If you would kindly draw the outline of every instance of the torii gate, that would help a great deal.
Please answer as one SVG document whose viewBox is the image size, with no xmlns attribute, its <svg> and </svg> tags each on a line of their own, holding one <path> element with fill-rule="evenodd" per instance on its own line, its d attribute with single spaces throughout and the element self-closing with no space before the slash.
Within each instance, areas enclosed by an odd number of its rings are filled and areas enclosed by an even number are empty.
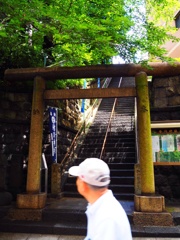
<svg viewBox="0 0 180 240">
<path fill-rule="evenodd" d="M 165 63 L 150 63 L 148 68 L 140 65 L 132 64 L 102 65 L 75 67 L 34 68 L 20 69 L 7 69 L 5 72 L 5 80 L 12 81 L 19 80 L 23 81 L 34 80 L 33 100 L 32 104 L 30 138 L 29 149 L 28 167 L 27 184 L 26 189 L 27 193 L 18 195 L 17 200 L 17 208 L 41 209 L 45 207 L 46 201 L 46 193 L 40 193 L 40 170 L 42 145 L 43 123 L 44 100 L 49 99 L 62 99 L 107 98 L 111 98 L 131 96 L 137 96 L 137 109 L 138 119 L 137 124 L 138 128 L 140 173 L 141 177 L 141 195 L 135 195 L 135 210 L 139 212 L 163 212 L 165 207 L 164 204 L 164 196 L 155 196 L 154 171 L 152 157 L 152 145 L 151 138 L 150 115 L 149 101 L 147 80 L 147 76 L 161 77 L 174 76 L 180 75 L 180 63 L 176 63 L 172 65 Z M 46 80 L 86 78 L 99 77 L 135 77 L 136 81 L 136 88 L 93 89 L 46 90 L 45 85 Z M 138 214 L 136 218 L 140 218 Z"/>
</svg>

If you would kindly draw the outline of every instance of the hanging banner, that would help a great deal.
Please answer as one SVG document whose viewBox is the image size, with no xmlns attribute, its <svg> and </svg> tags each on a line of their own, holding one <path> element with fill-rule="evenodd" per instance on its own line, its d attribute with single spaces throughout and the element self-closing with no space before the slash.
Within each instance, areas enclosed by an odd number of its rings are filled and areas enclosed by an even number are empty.
<svg viewBox="0 0 180 240">
<path fill-rule="evenodd" d="M 81 109 L 81 113 L 84 113 L 85 111 L 85 99 L 82 99 Z M 83 89 L 86 89 L 86 80 L 84 80 L 83 87 Z"/>
<path fill-rule="evenodd" d="M 98 88 L 100 88 L 100 78 L 98 78 L 97 87 Z"/>
<path fill-rule="evenodd" d="M 58 109 L 53 107 L 49 107 L 49 115 L 50 131 L 51 144 L 52 150 L 52 161 L 53 163 L 57 163 L 57 133 L 58 131 L 57 127 L 58 117 L 58 111 L 57 111 Z"/>
<path fill-rule="evenodd" d="M 81 109 L 81 113 L 84 113 L 85 111 L 85 99 L 82 99 Z"/>
</svg>

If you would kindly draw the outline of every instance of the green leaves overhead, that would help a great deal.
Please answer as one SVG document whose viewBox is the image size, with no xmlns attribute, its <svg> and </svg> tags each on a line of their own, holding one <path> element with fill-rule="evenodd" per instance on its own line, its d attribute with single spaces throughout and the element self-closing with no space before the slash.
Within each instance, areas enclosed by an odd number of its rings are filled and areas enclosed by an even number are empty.
<svg viewBox="0 0 180 240">
<path fill-rule="evenodd" d="M 45 66 L 70 66 L 109 63 L 113 56 L 120 55 L 126 62 L 138 62 L 137 52 L 146 53 L 164 60 L 165 51 L 160 46 L 168 39 L 176 40 L 169 34 L 170 27 L 168 24 L 173 18 L 173 12 L 179 9 L 179 0 L 147 0 L 146 2 L 142 0 L 5 0 L 0 0 L 1 7 L 0 12 L 0 39 L 1 49 L 0 66 L 2 71 L 7 68 L 32 67 Z M 162 26 L 159 23 L 161 18 L 166 24 Z"/>
</svg>

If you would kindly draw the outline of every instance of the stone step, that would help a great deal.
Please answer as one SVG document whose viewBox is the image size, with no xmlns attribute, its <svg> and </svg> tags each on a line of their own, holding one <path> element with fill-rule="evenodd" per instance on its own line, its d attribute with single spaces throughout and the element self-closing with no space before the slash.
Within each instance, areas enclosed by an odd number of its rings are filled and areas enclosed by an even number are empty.
<svg viewBox="0 0 180 240">
<path fill-rule="evenodd" d="M 114 185 L 110 184 L 109 188 L 113 191 L 113 193 L 117 195 L 118 194 L 126 195 L 127 197 L 126 192 L 127 194 L 130 193 L 131 197 L 133 193 L 134 195 L 134 185 L 127 185 L 129 186 L 125 185 Z"/>
<path fill-rule="evenodd" d="M 121 154 L 122 152 L 124 157 L 124 154 L 128 154 L 133 153 L 134 155 L 132 156 L 135 156 L 135 147 L 129 147 L 131 146 L 124 147 L 126 146 L 120 147 L 109 147 L 105 146 L 105 151 L 103 152 L 109 156 L 112 153 L 116 153 L 117 156 L 117 153 L 119 157 L 120 152 Z M 81 154 L 96 153 L 100 153 L 102 148 L 102 146 L 98 146 L 94 145 L 94 146 L 85 147 L 81 147 L 78 154 L 79 154 L 83 155 Z"/>
<path fill-rule="evenodd" d="M 111 175 L 110 173 L 111 177 L 118 176 L 125 176 L 125 177 L 129 176 L 134 177 L 134 169 L 111 169 Z"/>
<path fill-rule="evenodd" d="M 135 139 L 135 134 L 134 130 L 130 130 L 132 131 L 124 132 L 118 132 L 114 133 L 108 132 L 108 136 L 107 137 L 111 139 L 117 139 L 118 141 L 119 138 L 122 139 L 130 138 Z"/>
<path fill-rule="evenodd" d="M 112 185 L 126 185 L 128 187 L 127 185 L 133 186 L 134 184 L 134 177 L 132 176 L 124 177 L 126 176 L 113 176 L 111 179 L 110 187 Z M 74 184 L 74 189 L 76 189 L 76 178 L 74 177 L 69 177 L 67 180 L 67 182 L 63 189 L 66 189 L 66 185 L 69 185 L 69 183 L 72 187 Z"/>
<path fill-rule="evenodd" d="M 117 163 L 109 162 L 108 165 L 110 169 L 117 169 L 126 170 L 131 169 L 129 170 L 134 170 L 134 163 Z"/>
<path fill-rule="evenodd" d="M 129 201 L 133 201 L 134 199 L 134 194 L 132 193 L 114 193 L 114 197 L 115 196 L 117 200 L 121 201 L 122 200 Z M 72 198 L 81 197 L 78 192 L 76 192 L 68 191 L 70 192 L 66 191 L 64 193 L 63 191 L 63 196 L 66 197 Z M 112 188 L 110 187 L 109 187 L 110 189 Z"/>
<path fill-rule="evenodd" d="M 134 185 L 134 177 L 126 177 L 122 176 L 124 177 L 118 176 L 111 178 L 111 184 L 114 185 Z"/>
<path fill-rule="evenodd" d="M 72 222 L 56 222 L 42 221 L 38 222 L 34 221 L 21 221 L 13 220 L 15 221 L 8 220 L 4 220 L 0 222 L 0 231 L 3 237 L 6 236 L 2 233 L 13 233 L 13 235 L 8 234 L 3 240 L 8 239 L 15 239 L 12 237 L 16 236 L 17 239 L 28 239 L 30 233 L 31 234 L 35 234 L 36 239 L 42 239 L 45 235 L 49 235 L 49 239 L 57 239 L 57 235 L 67 235 L 62 239 L 68 239 L 72 239 L 77 236 L 82 236 L 82 240 L 86 234 L 87 230 L 86 226 L 86 222 L 82 223 Z M 132 215 L 128 214 L 128 217 L 131 224 L 131 230 L 133 238 L 142 239 L 180 239 L 180 233 L 179 229 L 180 227 L 179 225 L 169 226 L 136 226 L 132 224 Z M 28 234 L 28 236 L 23 237 L 24 234 Z M 22 235 L 17 234 L 15 233 L 21 233 Z M 177 219 L 173 219 L 174 222 Z M 39 234 L 43 234 L 40 237 Z"/>
<path fill-rule="evenodd" d="M 42 221 L 49 222 L 57 222 L 57 223 L 62 221 L 63 222 L 68 222 L 81 223 L 86 224 L 87 219 L 84 211 L 86 210 L 84 209 L 73 209 L 75 210 L 69 209 L 61 209 L 55 208 L 57 209 L 45 209 L 42 213 Z"/>
<path fill-rule="evenodd" d="M 134 194 L 132 193 L 114 193 L 114 197 L 115 196 L 117 200 L 121 201 L 125 200 L 126 201 L 133 201 L 134 199 Z"/>
<path fill-rule="evenodd" d="M 135 144 L 135 135 L 130 134 L 126 136 L 124 136 L 124 132 L 122 131 L 121 133 L 120 131 L 118 135 L 116 132 L 108 132 L 106 140 L 107 143 L 112 143 L 114 144 L 128 142 L 132 143 L 134 142 Z M 99 136 L 99 134 L 93 133 L 95 134 L 89 133 L 91 134 L 88 134 L 84 140 L 83 144 L 88 144 L 88 141 L 95 140 L 99 140 L 97 139 L 102 140 L 102 139 L 104 140 L 105 135 L 103 135 L 103 134 Z"/>
<path fill-rule="evenodd" d="M 0 224 L 0 232 L 5 232 L 24 233 L 30 233 L 58 235 L 74 235 L 85 236 L 86 234 L 86 223 L 72 222 L 74 221 L 69 222 L 61 221 L 56 222 L 44 221 L 25 221 L 13 220 L 15 221 L 7 220 L 3 220 Z"/>
<path fill-rule="evenodd" d="M 130 138 L 126 138 L 108 137 L 106 143 L 106 144 L 110 144 L 109 143 L 113 145 L 114 143 L 114 145 L 117 144 L 126 144 L 131 143 L 129 144 L 133 143 L 133 145 L 135 144 L 135 140 L 134 137 Z M 102 138 L 98 138 L 94 136 L 96 135 L 92 136 L 92 138 L 86 138 L 83 143 L 83 144 L 87 145 L 98 144 L 102 144 L 104 140 L 103 136 L 100 137 Z"/>
<path fill-rule="evenodd" d="M 110 189 L 112 190 L 114 194 L 123 194 L 121 195 L 129 193 L 131 194 L 134 193 L 134 185 L 116 185 L 110 184 L 109 186 L 109 190 Z M 77 193 L 77 187 L 75 183 L 70 183 L 66 184 L 66 185 L 63 190 L 65 192 L 72 192 Z"/>
<path fill-rule="evenodd" d="M 103 160 L 109 164 L 112 163 L 124 164 L 125 162 L 125 164 L 128 163 L 134 163 L 135 165 L 136 161 L 136 160 L 135 156 L 117 157 L 103 156 Z"/>
<path fill-rule="evenodd" d="M 108 148 L 117 148 L 128 147 L 132 148 L 134 147 L 135 149 L 136 145 L 135 147 L 135 142 L 131 140 L 132 141 L 120 142 L 116 143 L 116 142 L 114 143 L 110 141 L 106 142 L 105 148 L 107 149 Z M 89 147 L 93 148 L 93 146 L 87 143 L 84 143 L 80 146 L 83 148 L 89 148 Z M 94 147 L 98 148 L 102 148 L 102 143 L 98 143 L 94 144 Z"/>
<path fill-rule="evenodd" d="M 107 153 L 105 152 L 102 157 L 104 161 L 109 162 L 115 162 L 119 163 L 128 162 L 135 162 L 135 152 L 122 152 L 124 153 L 116 152 L 109 152 Z M 82 159 L 91 158 L 96 158 L 100 157 L 100 150 L 98 153 L 98 151 L 96 152 L 87 152 L 79 153 L 79 157 Z"/>
<path fill-rule="evenodd" d="M 111 126 L 109 131 L 109 133 L 111 129 L 114 128 L 120 128 L 126 124 L 126 126 L 130 127 L 128 126 L 134 127 L 134 123 L 132 122 L 127 122 L 127 120 L 126 118 L 123 122 L 122 120 L 117 122 L 118 121 L 113 121 L 111 122 Z M 100 124 L 97 124 L 93 126 L 90 127 L 88 131 L 88 135 L 90 133 L 102 132 L 106 132 L 108 121 L 106 125 L 107 126 L 103 125 L 97 126 Z"/>
<path fill-rule="evenodd" d="M 126 163 L 134 164 L 136 162 L 136 158 L 133 156 L 134 157 L 129 157 L 125 159 L 126 158 L 113 157 L 103 156 L 103 159 L 106 163 L 111 164 L 128 164 Z M 81 156 L 77 156 L 79 157 L 74 160 L 74 164 L 72 165 L 76 165 L 80 164 L 84 159 L 85 161 L 85 158 L 89 158 L 91 156 L 87 155 L 89 156 L 84 156 L 85 155 Z M 96 158 L 100 156 L 98 156 L 94 154 L 94 156 L 92 156 Z"/>
<path fill-rule="evenodd" d="M 108 157 L 109 158 L 118 158 L 122 159 L 131 157 L 132 159 L 134 156 L 134 159 L 136 154 L 135 151 L 130 152 L 126 151 L 128 152 L 112 152 L 114 151 L 110 152 L 106 152 L 106 150 L 103 155 L 105 159 L 106 158 Z"/>
</svg>

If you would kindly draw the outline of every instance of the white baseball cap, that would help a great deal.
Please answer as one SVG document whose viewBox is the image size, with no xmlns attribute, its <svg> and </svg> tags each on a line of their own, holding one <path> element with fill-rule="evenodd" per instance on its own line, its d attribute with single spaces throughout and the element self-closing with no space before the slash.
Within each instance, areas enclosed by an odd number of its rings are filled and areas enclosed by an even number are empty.
<svg viewBox="0 0 180 240">
<path fill-rule="evenodd" d="M 69 174 L 73 176 L 77 176 L 82 180 L 87 183 L 94 186 L 99 186 L 99 187 L 103 186 L 107 186 L 110 182 L 110 170 L 108 166 L 103 160 L 96 158 L 87 158 L 78 166 L 73 166 L 68 170 Z"/>
</svg>

